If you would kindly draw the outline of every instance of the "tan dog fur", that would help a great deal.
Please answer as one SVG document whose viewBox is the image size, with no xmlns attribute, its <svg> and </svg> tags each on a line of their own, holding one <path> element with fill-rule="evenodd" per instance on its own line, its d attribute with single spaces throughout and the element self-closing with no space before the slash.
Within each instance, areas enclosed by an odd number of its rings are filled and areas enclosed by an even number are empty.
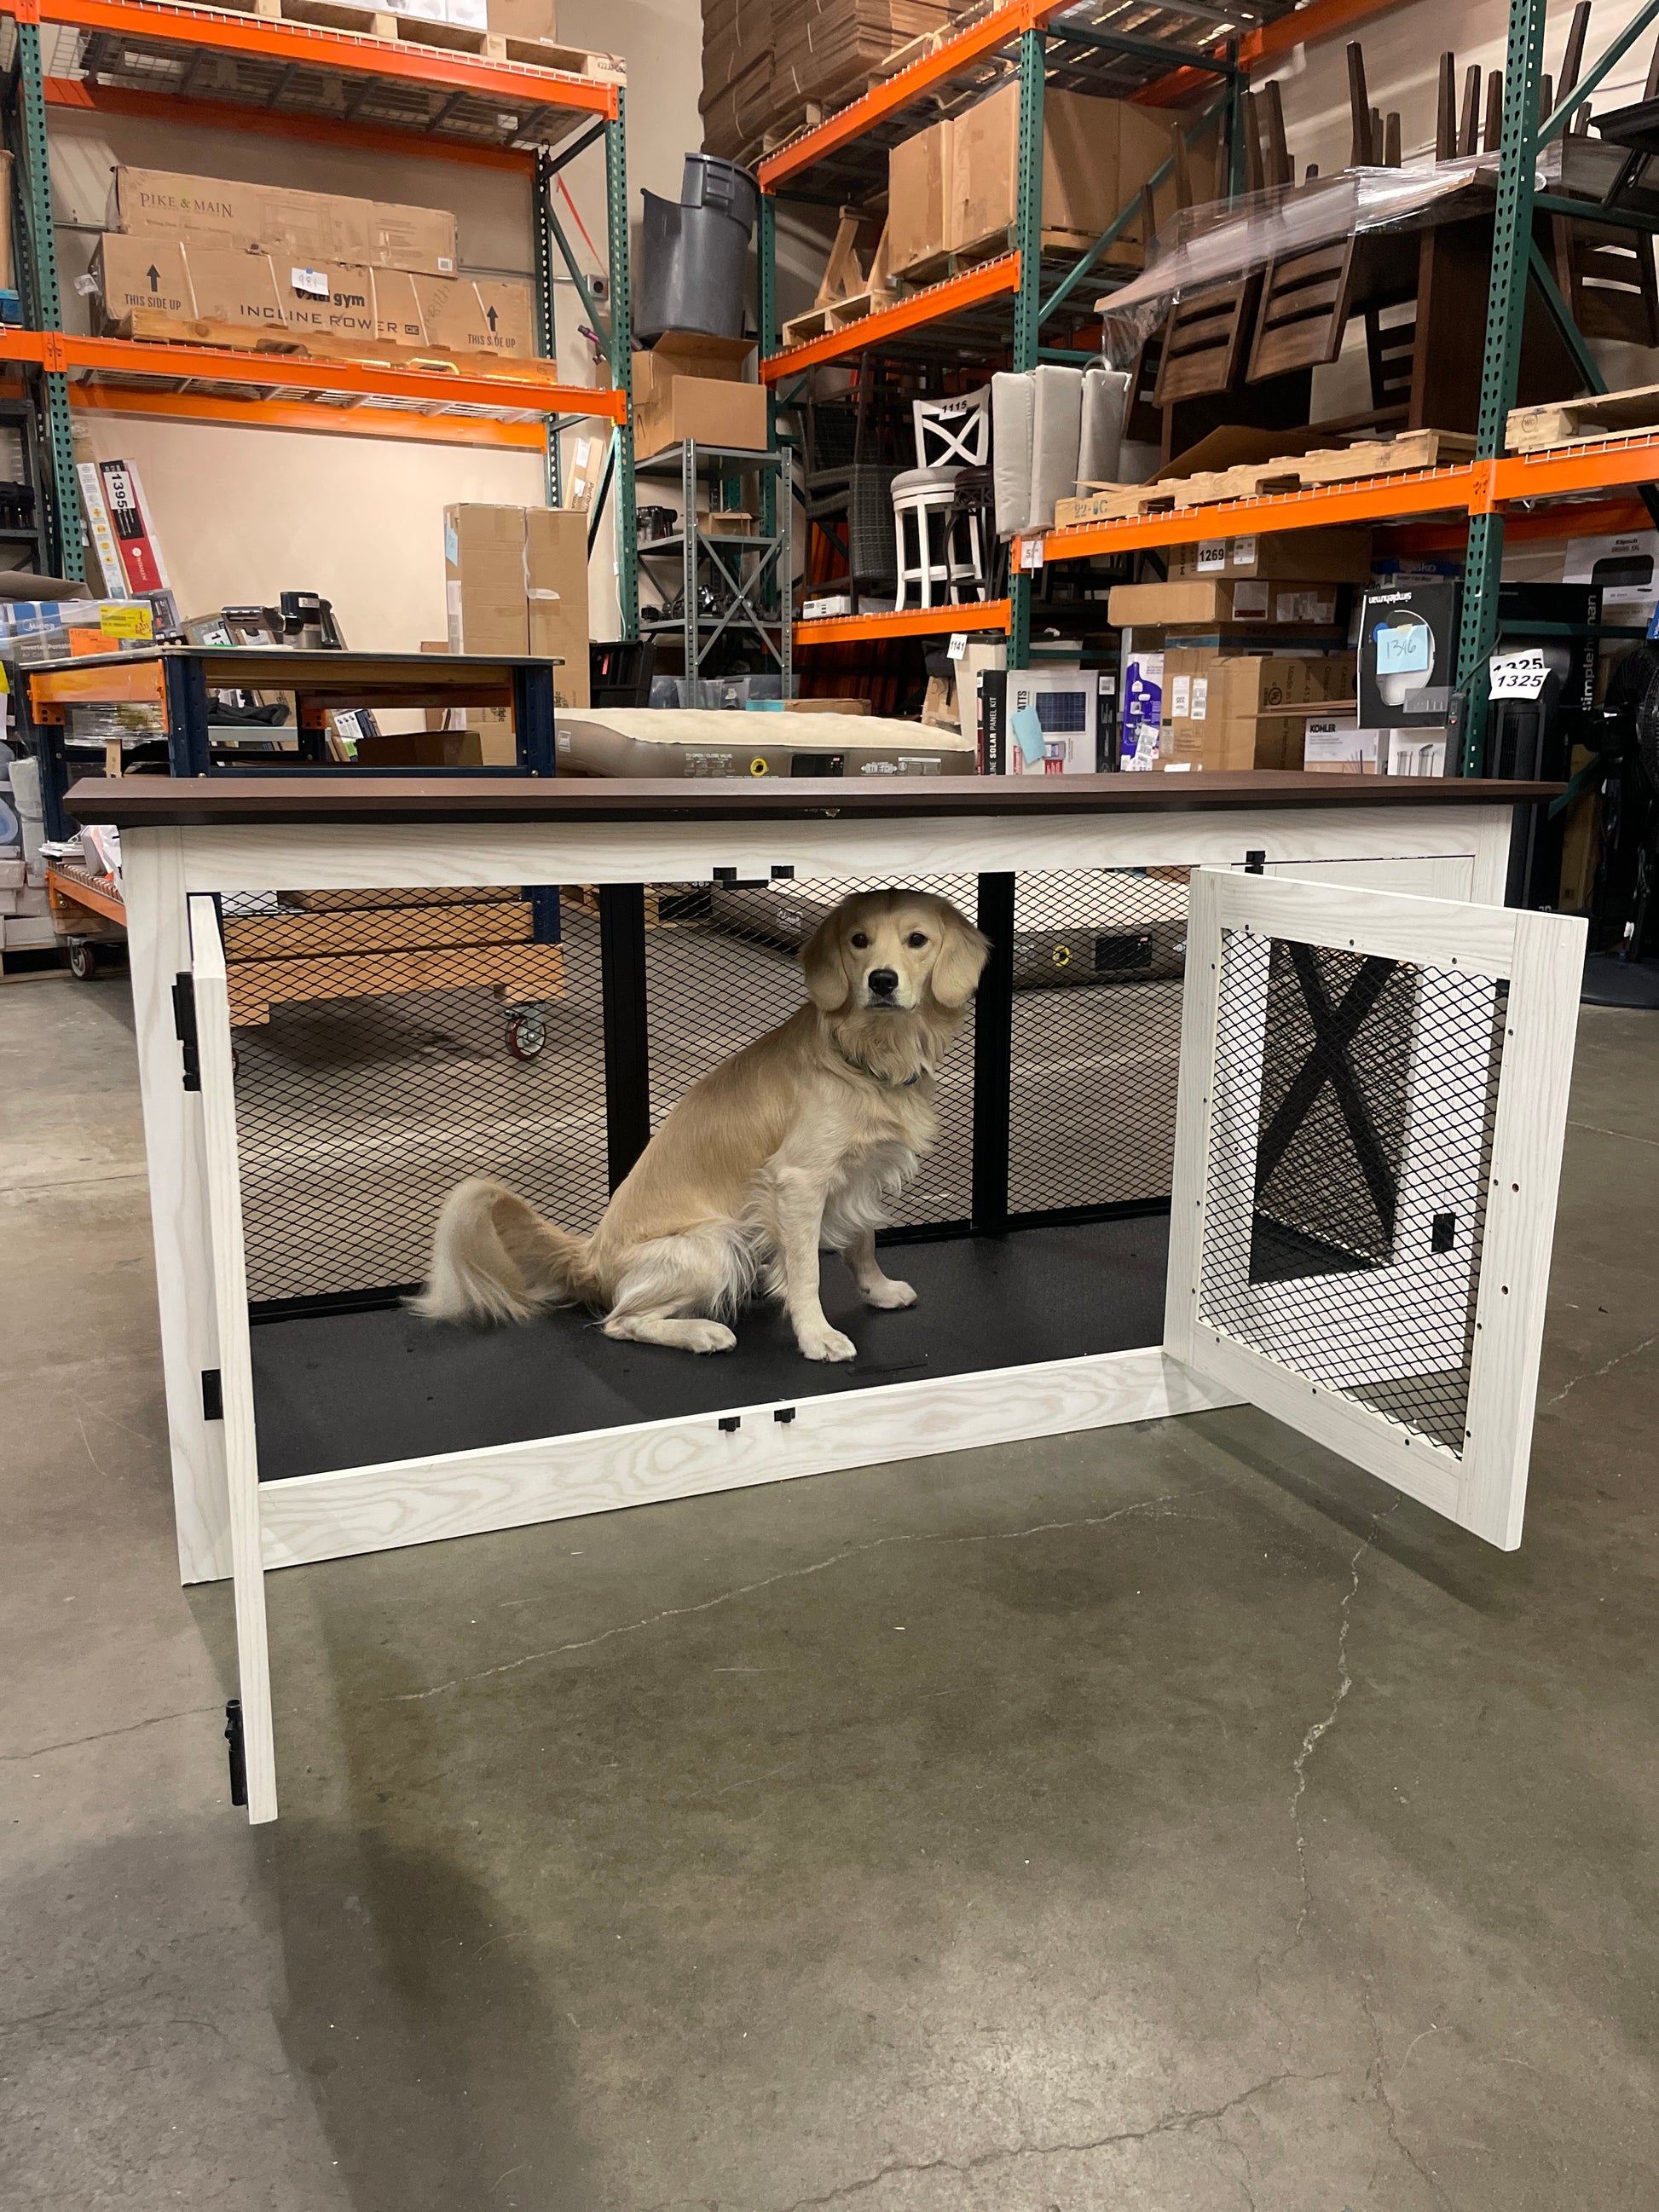
<svg viewBox="0 0 1659 2212">
<path fill-rule="evenodd" d="M 820 1298 L 820 1247 L 842 1252 L 866 1303 L 890 1309 L 915 1304 L 915 1291 L 882 1273 L 873 1234 L 937 1133 L 933 1075 L 957 1032 L 986 958 L 987 942 L 950 904 L 933 896 L 896 890 L 860 895 L 842 902 L 801 951 L 810 1003 L 693 1085 L 663 1123 L 586 1239 L 569 1236 L 499 1182 L 474 1177 L 450 1194 L 437 1224 L 427 1289 L 414 1304 L 428 1317 L 457 1321 L 521 1321 L 540 1308 L 581 1302 L 603 1313 L 606 1334 L 701 1352 L 729 1350 L 737 1340 L 719 1316 L 734 1313 L 757 1281 L 785 1303 L 801 1352 L 811 1360 L 850 1361 L 856 1346 L 825 1318 Z"/>
</svg>

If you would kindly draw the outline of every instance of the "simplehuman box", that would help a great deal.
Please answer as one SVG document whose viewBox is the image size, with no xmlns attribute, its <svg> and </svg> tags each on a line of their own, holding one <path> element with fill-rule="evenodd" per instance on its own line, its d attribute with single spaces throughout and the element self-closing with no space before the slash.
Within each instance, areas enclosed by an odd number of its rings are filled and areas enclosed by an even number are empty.
<svg viewBox="0 0 1659 2212">
<path fill-rule="evenodd" d="M 116 229 L 222 245 L 234 250 L 453 275 L 457 268 L 456 220 L 447 210 L 374 201 L 123 166 L 115 171 L 111 223 Z"/>
<path fill-rule="evenodd" d="M 636 459 L 647 459 L 688 438 L 709 446 L 763 451 L 767 441 L 767 405 L 764 388 L 739 380 L 753 342 L 669 331 L 651 349 L 633 355 L 634 417 Z"/>
<path fill-rule="evenodd" d="M 947 118 L 894 145 L 889 154 L 889 187 L 886 239 L 888 264 L 893 273 L 902 275 L 916 264 L 946 252 L 950 235 L 952 121 Z"/>
<path fill-rule="evenodd" d="M 1209 577 L 1223 580 L 1256 579 L 1281 581 L 1363 585 L 1370 580 L 1373 533 L 1367 528 L 1333 528 L 1211 538 L 1168 549 L 1168 573 L 1171 580 Z"/>
<path fill-rule="evenodd" d="M 1113 223 L 1122 208 L 1170 157 L 1170 125 L 1158 111 L 1091 95 L 1049 90 L 1043 101 L 1042 223 L 1045 231 L 1069 231 L 1097 235 Z M 950 211 L 945 244 L 955 250 L 977 245 L 1008 228 L 1017 219 L 1020 88 L 1011 81 L 952 119 L 948 181 Z M 1189 159 L 1194 198 L 1200 204 L 1214 194 L 1213 158 L 1197 148 Z M 1139 248 L 1126 242 L 1105 258 L 1139 263 Z M 1163 190 L 1172 208 L 1173 187 L 1166 179 Z"/>
<path fill-rule="evenodd" d="M 1231 622 L 1295 623 L 1306 627 L 1327 627 L 1336 621 L 1337 586 L 1302 583 L 1282 585 L 1266 580 L 1193 578 L 1160 583 L 1113 586 L 1109 599 L 1109 621 L 1116 627 L 1194 626 Z"/>
</svg>

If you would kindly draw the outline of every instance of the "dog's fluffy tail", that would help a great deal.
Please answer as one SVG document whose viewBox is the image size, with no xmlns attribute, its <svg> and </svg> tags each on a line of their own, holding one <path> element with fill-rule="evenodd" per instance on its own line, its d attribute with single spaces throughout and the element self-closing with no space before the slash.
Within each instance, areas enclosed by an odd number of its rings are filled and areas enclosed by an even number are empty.
<svg viewBox="0 0 1659 2212">
<path fill-rule="evenodd" d="M 587 1241 L 561 1230 L 498 1180 L 475 1176 L 460 1184 L 447 1199 L 437 1222 L 425 1290 L 410 1301 L 414 1310 L 430 1319 L 456 1322 L 522 1322 L 540 1308 L 584 1301 L 597 1292 L 587 1256 Z"/>
</svg>

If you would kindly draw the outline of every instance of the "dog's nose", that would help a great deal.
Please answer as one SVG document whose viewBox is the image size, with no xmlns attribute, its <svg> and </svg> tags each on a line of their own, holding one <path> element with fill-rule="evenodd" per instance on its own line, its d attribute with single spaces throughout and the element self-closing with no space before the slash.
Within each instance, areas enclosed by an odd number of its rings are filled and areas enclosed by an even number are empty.
<svg viewBox="0 0 1659 2212">
<path fill-rule="evenodd" d="M 868 977 L 868 986 L 872 994 L 878 997 L 890 997 L 896 988 L 899 979 L 896 971 L 884 968 L 871 971 Z"/>
</svg>

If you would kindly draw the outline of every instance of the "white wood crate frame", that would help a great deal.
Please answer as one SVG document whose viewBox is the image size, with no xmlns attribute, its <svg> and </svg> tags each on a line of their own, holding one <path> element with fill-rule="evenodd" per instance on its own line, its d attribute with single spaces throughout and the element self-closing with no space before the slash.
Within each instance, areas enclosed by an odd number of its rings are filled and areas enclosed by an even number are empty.
<svg viewBox="0 0 1659 2212">
<path fill-rule="evenodd" d="M 258 1483 L 225 972 L 208 892 L 710 880 L 723 868 L 756 878 L 781 867 L 818 880 L 1159 866 L 1194 867 L 1194 914 L 1211 927 L 1235 894 L 1257 920 L 1295 913 L 1348 943 L 1367 926 L 1360 909 L 1389 907 L 1389 946 L 1415 913 L 1425 943 L 1502 952 L 1516 989 L 1559 988 L 1563 942 L 1502 908 L 1513 817 L 1506 805 L 1341 807 L 1293 808 L 1049 817 L 690 823 L 133 828 L 124 834 L 124 865 L 155 1241 L 181 1574 L 185 1581 L 234 1577 L 251 1820 L 274 1818 L 276 1805 L 262 1577 L 273 1568 L 873 1463 L 1174 1415 L 1253 1400 L 1499 1543 L 1519 1534 L 1514 1453 L 1467 1467 L 1455 1488 L 1419 1458 L 1397 1468 L 1325 1398 L 1315 1410 L 1285 1370 L 1195 1334 L 1173 1287 L 1197 1253 L 1177 1214 L 1171 1241 L 1171 1330 L 1164 1345 L 794 1401 L 792 1421 L 774 1421 L 774 1402 L 577 1435 Z M 1535 1206 L 1489 1212 L 1486 1267 L 1526 1276 L 1535 1294 L 1513 1310 L 1510 1353 L 1480 1376 L 1483 1404 L 1525 1400 L 1528 1430 L 1550 1228 Z M 1188 958 L 1176 1188 L 1199 1139 L 1185 1104 L 1214 1029 Z M 171 985 L 182 970 L 195 973 L 204 1091 L 184 1092 Z M 1510 1127 L 1499 1113 L 1505 1159 L 1553 1191 L 1561 1130 Z M 1534 1054 L 1547 1103 L 1565 1096 L 1571 1027 Z M 222 1375 L 225 1419 L 204 1419 L 201 1376 L 213 1367 Z"/>
<path fill-rule="evenodd" d="M 1342 806 L 1328 809 L 1278 807 L 1029 819 L 995 817 L 671 823 L 132 827 L 123 833 L 124 871 L 155 1250 L 179 1566 L 184 1582 L 223 1578 L 232 1569 L 223 1433 L 202 1416 L 200 1375 L 222 1364 L 210 1245 L 202 1112 L 181 1090 L 171 985 L 191 962 L 187 902 L 191 894 L 292 889 L 480 887 L 532 882 L 710 881 L 718 867 L 763 877 L 775 866 L 822 878 L 1155 866 L 1243 866 L 1246 854 L 1261 853 L 1268 870 L 1496 902 L 1504 895 L 1514 814 L 1508 805 Z M 547 1448 L 504 1447 L 522 1466 L 460 1455 L 482 1486 L 478 1514 L 421 1504 L 420 1485 L 472 1479 L 435 1461 L 301 1479 L 312 1491 L 268 1484 L 261 1501 L 266 1562 L 273 1565 L 423 1540 L 428 1518 L 433 1535 L 517 1525 L 557 1512 L 547 1494 Z M 882 1404 L 896 1392 L 944 1386 L 896 1385 L 858 1394 L 872 1448 L 854 1454 L 848 1437 L 825 1437 L 807 1473 L 901 1455 Z M 726 1486 L 718 1468 L 687 1463 L 677 1476 L 662 1474 L 674 1449 L 660 1437 L 648 1449 L 660 1484 L 617 1503 Z M 996 1432 L 1043 1434 L 1048 1387 L 1032 1381 L 1031 1428 Z M 1012 1403 L 1008 1371 L 986 1377 L 986 1404 Z M 1103 1356 L 1139 1362 L 1121 1402 L 1138 1404 L 1148 1353 Z M 598 1469 L 572 1470 L 572 1493 L 589 1496 Z M 635 1465 L 644 1448 L 612 1431 Z M 901 1420 L 920 1418 L 921 1405 L 906 1401 Z M 790 1450 L 778 1449 L 779 1475 L 790 1472 Z M 575 1447 L 563 1441 L 560 1463 L 571 1466 Z M 736 1476 L 738 1454 L 720 1461 L 731 1480 Z M 1127 1410 L 1102 1419 L 1146 1418 Z"/>
</svg>

